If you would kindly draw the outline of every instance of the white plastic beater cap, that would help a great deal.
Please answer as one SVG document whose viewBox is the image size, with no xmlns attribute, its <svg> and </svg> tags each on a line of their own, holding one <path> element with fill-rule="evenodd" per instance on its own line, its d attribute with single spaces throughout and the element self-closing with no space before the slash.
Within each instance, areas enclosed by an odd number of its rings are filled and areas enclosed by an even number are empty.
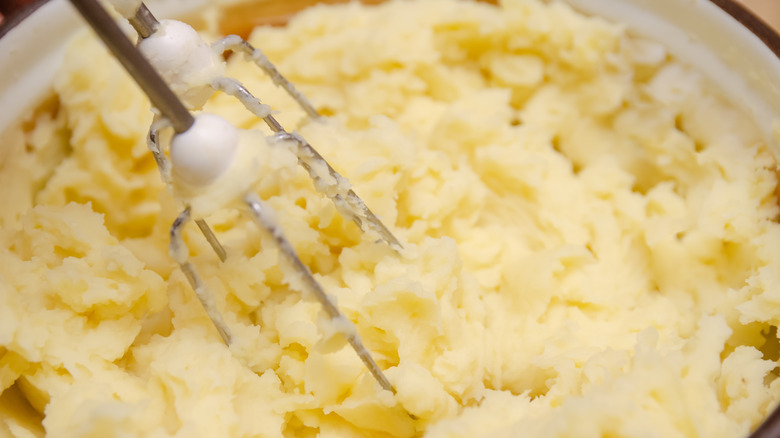
<svg viewBox="0 0 780 438">
<path fill-rule="evenodd" d="M 224 174 L 231 166 L 235 158 L 238 145 L 239 137 L 237 129 L 225 119 L 213 114 L 203 113 L 196 116 L 194 124 L 185 132 L 174 135 L 171 143 L 170 152 L 174 182 L 196 188 L 207 186 Z"/>
<path fill-rule="evenodd" d="M 213 80 L 224 74 L 224 63 L 219 55 L 214 52 L 209 45 L 204 42 L 196 31 L 186 23 L 174 20 L 161 20 L 158 29 L 150 36 L 139 43 L 138 47 L 145 56 L 177 94 L 183 99 L 190 109 L 199 108 L 212 93 L 209 87 Z"/>
</svg>

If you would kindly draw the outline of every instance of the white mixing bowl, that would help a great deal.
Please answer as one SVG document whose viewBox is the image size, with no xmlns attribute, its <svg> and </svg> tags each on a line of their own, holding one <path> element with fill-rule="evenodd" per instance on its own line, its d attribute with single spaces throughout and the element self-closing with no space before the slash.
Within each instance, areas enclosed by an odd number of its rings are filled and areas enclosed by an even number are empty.
<svg viewBox="0 0 780 438">
<path fill-rule="evenodd" d="M 564 0 L 579 10 L 625 24 L 632 32 L 660 41 L 677 57 L 696 67 L 719 86 L 725 96 L 751 113 L 780 161 L 780 76 L 780 37 L 760 21 L 732 0 Z M 34 12 L 5 26 L 0 41 L 0 134 L 49 92 L 54 73 L 63 56 L 64 46 L 69 36 L 84 25 L 67 0 L 53 0 L 36 4 Z M 180 15 L 204 5 L 209 0 L 149 0 L 150 6 L 160 16 Z M 752 437 L 780 437 L 780 411 L 775 411 Z"/>
</svg>

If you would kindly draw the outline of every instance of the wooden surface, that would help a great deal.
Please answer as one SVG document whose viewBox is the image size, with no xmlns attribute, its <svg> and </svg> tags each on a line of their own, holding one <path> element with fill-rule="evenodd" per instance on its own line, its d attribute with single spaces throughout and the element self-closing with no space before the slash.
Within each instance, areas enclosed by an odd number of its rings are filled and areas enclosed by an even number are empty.
<svg viewBox="0 0 780 438">
<path fill-rule="evenodd" d="M 0 0 L 0 21 L 3 15 L 8 15 L 24 7 L 33 0 Z"/>
<path fill-rule="evenodd" d="M 772 26 L 777 30 L 780 31 L 780 0 L 737 0 L 756 14 L 761 19 Z"/>
</svg>

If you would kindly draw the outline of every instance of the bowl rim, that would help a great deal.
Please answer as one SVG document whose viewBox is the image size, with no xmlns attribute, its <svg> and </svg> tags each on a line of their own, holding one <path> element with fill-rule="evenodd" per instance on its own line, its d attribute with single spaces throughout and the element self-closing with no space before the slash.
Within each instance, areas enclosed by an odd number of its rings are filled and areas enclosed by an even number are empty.
<svg viewBox="0 0 780 438">
<path fill-rule="evenodd" d="M 735 0 L 709 0 L 714 4 L 727 13 L 755 35 L 780 59 L 780 29 L 776 30 L 742 4 Z"/>
<path fill-rule="evenodd" d="M 5 16 L 0 24 L 0 38 L 4 37 L 9 32 L 14 28 L 21 24 L 24 20 L 32 14 L 44 4 L 48 2 L 48 0 L 35 0 L 16 10 L 13 10 L 9 15 Z"/>
<path fill-rule="evenodd" d="M 776 30 L 745 6 L 736 0 L 708 0 L 730 16 L 758 38 L 780 61 L 780 27 Z M 21 24 L 31 15 L 50 0 L 34 0 L 4 17 L 0 25 L 0 38 L 2 38 L 15 28 Z M 779 404 L 747 438 L 780 438 L 780 404 Z"/>
</svg>

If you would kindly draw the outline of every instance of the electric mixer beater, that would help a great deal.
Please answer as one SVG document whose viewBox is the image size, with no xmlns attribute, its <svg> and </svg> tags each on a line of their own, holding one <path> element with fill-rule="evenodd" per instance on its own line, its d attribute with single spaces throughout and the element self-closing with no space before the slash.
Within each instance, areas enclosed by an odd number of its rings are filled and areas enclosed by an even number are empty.
<svg viewBox="0 0 780 438">
<path fill-rule="evenodd" d="M 319 117 L 313 106 L 278 71 L 263 54 L 237 35 L 229 36 L 209 46 L 186 23 L 170 20 L 158 21 L 144 4 L 138 1 L 115 1 L 115 7 L 137 31 L 141 40 L 138 48 L 133 45 L 97 0 L 70 0 L 148 96 L 157 113 L 149 132 L 148 145 L 157 163 L 163 180 L 184 208 L 170 229 L 169 253 L 184 273 L 213 324 L 226 344 L 231 344 L 231 333 L 198 271 L 188 260 L 188 250 L 181 234 L 186 223 L 193 219 L 219 258 L 224 261 L 226 252 L 203 217 L 222 208 L 243 207 L 257 224 L 269 232 L 283 255 L 299 274 L 303 288 L 314 294 L 332 323 L 345 337 L 382 388 L 396 392 L 363 344 L 352 322 L 345 318 L 300 258 L 274 218 L 272 210 L 254 193 L 248 189 L 257 177 L 258 149 L 264 147 L 289 147 L 313 180 L 317 190 L 331 199 L 342 216 L 352 219 L 365 232 L 375 233 L 397 251 L 401 244 L 354 192 L 345 178 L 338 174 L 312 146 L 298 134 L 287 132 L 271 114 L 271 109 L 254 96 L 237 80 L 225 76 L 223 53 L 229 50 L 244 54 L 292 96 L 311 118 Z M 273 133 L 269 137 L 258 131 L 240 130 L 215 114 L 190 112 L 198 109 L 217 91 L 236 97 L 247 109 L 266 123 Z M 174 130 L 167 157 L 160 140 L 160 131 L 167 128 Z"/>
</svg>

